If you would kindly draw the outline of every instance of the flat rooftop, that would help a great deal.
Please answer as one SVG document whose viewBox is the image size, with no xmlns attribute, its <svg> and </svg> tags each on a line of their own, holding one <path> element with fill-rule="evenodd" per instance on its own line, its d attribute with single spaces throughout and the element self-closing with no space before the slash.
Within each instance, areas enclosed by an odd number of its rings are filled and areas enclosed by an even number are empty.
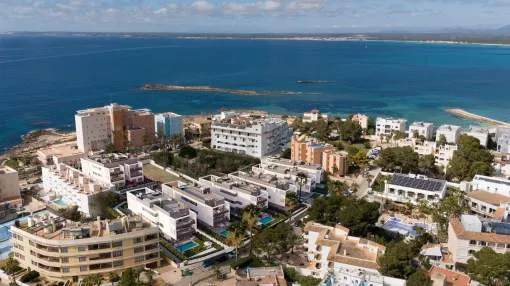
<svg viewBox="0 0 510 286">
<path fill-rule="evenodd" d="M 484 181 L 489 183 L 507 185 L 505 186 L 510 186 L 510 180 L 509 180 L 502 178 L 492 177 L 480 175 L 475 175 L 475 178 L 474 176 L 473 181 Z"/>
<path fill-rule="evenodd" d="M 476 190 L 478 191 L 474 191 L 465 193 L 465 196 L 474 199 L 491 204 L 492 205 L 498 206 L 503 203 L 510 203 L 510 197 L 506 196 L 496 193 L 491 193 L 491 192 Z"/>
<path fill-rule="evenodd" d="M 52 166 L 46 167 L 50 172 L 59 177 L 60 181 L 69 185 L 74 189 L 79 191 L 85 194 L 93 194 L 108 190 L 109 188 L 103 185 L 96 182 L 83 174 L 83 172 L 65 164 L 60 164 L 60 171 L 56 166 Z"/>
<path fill-rule="evenodd" d="M 236 180 L 230 177 L 226 176 L 221 177 L 213 176 L 206 176 L 201 179 L 207 180 L 213 182 L 215 186 L 223 189 L 237 191 L 250 195 L 255 196 L 259 196 L 261 193 L 261 187 L 244 181 Z"/>
<path fill-rule="evenodd" d="M 261 173 L 257 175 L 251 173 L 237 172 L 232 173 L 228 176 L 234 176 L 240 179 L 234 181 L 238 181 L 240 180 L 246 184 L 246 185 L 250 185 L 259 190 L 261 185 L 265 187 L 277 188 L 285 191 L 290 190 L 293 183 L 288 180 L 283 180 L 279 179 L 274 176 L 269 174 L 265 174 Z M 236 182 L 239 183 L 241 182 Z"/>
<path fill-rule="evenodd" d="M 97 154 L 83 159 L 96 162 L 106 167 L 111 168 L 123 164 L 136 164 L 139 160 L 135 158 L 130 158 L 129 156 L 125 154 L 115 153 L 105 153 L 101 154 Z"/>
<path fill-rule="evenodd" d="M 263 165 L 264 164 L 272 164 L 282 166 L 284 166 L 288 168 L 293 168 L 304 169 L 308 170 L 313 171 L 321 170 L 322 169 L 321 165 L 310 164 L 303 162 L 293 162 L 293 161 L 289 159 L 277 158 L 266 158 L 262 160 Z"/>
<path fill-rule="evenodd" d="M 83 154 L 83 153 L 79 151 L 76 142 L 70 142 L 66 143 L 53 145 L 51 147 L 38 150 L 37 153 L 44 156 L 44 157 L 57 156 L 70 156 L 74 155 Z"/>
<path fill-rule="evenodd" d="M 182 115 L 176 113 L 170 112 L 166 112 L 162 113 L 156 114 L 156 116 L 172 118 L 182 117 Z"/>
<path fill-rule="evenodd" d="M 424 190 L 434 192 L 439 192 L 443 190 L 446 184 L 446 181 L 442 180 L 412 176 L 401 174 L 394 174 L 391 179 L 389 183 L 390 184 L 405 187 Z"/>
<path fill-rule="evenodd" d="M 155 206 L 166 212 L 170 216 L 177 219 L 189 215 L 189 209 L 185 206 L 177 201 L 167 197 L 163 195 L 162 191 L 157 191 L 147 188 L 144 188 L 128 192 L 135 196 L 145 205 L 150 208 Z"/>
<path fill-rule="evenodd" d="M 91 238 L 96 238 L 132 232 L 150 228 L 149 224 L 144 222 L 140 216 L 127 216 L 120 219 L 112 220 L 108 220 L 94 221 L 86 223 L 70 221 L 56 215 L 48 214 L 38 215 L 36 214 L 29 217 L 26 221 L 22 222 L 18 228 L 31 234 L 48 239 L 55 240 L 71 240 Z"/>
<path fill-rule="evenodd" d="M 189 184 L 176 181 L 165 183 L 165 185 L 177 190 L 181 191 L 180 192 L 189 196 L 195 200 L 213 207 L 225 204 L 225 202 L 223 198 L 213 193 L 207 188 L 198 188 Z"/>
<path fill-rule="evenodd" d="M 438 131 L 455 131 L 460 129 L 460 126 L 455 125 L 451 125 L 445 124 L 444 125 L 440 125 L 437 130 Z"/>
</svg>

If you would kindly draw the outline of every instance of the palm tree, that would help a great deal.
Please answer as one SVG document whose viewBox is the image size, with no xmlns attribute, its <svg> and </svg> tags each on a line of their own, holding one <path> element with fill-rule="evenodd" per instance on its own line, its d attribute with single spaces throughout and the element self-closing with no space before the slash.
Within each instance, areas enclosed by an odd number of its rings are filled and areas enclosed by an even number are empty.
<svg viewBox="0 0 510 286">
<path fill-rule="evenodd" d="M 229 232 L 226 241 L 228 245 L 235 248 L 236 261 L 237 259 L 238 261 L 238 250 L 242 242 L 243 237 L 240 233 L 233 231 L 235 232 Z"/>
<path fill-rule="evenodd" d="M 305 173 L 299 172 L 296 176 L 296 181 L 299 185 L 300 189 L 299 187 L 298 202 L 299 203 L 301 203 L 301 194 L 303 185 L 305 185 L 306 184 L 308 179 Z"/>
<path fill-rule="evenodd" d="M 253 231 L 258 221 L 258 215 L 256 215 L 252 212 L 243 212 L 242 217 L 242 221 L 246 228 L 249 232 L 250 240 L 250 246 L 249 251 L 251 257 L 252 251 L 252 247 Z"/>
</svg>

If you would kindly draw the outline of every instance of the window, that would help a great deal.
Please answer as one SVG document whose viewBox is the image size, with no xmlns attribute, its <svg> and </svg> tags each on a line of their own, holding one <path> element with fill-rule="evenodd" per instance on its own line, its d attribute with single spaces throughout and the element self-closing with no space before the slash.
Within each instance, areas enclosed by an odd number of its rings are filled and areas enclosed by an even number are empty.
<svg viewBox="0 0 510 286">
<path fill-rule="evenodd" d="M 78 251 L 81 252 L 86 251 L 87 248 L 84 246 L 80 246 L 79 248 L 78 246 Z"/>
<path fill-rule="evenodd" d="M 69 262 L 69 258 L 67 257 L 62 257 L 61 260 L 62 263 L 68 263 Z"/>
<path fill-rule="evenodd" d="M 470 245 L 476 245 L 476 241 L 474 240 L 470 240 Z"/>
<path fill-rule="evenodd" d="M 84 265 L 80 266 L 80 271 L 83 272 L 88 271 L 88 266 L 82 266 Z"/>
<path fill-rule="evenodd" d="M 473 255 L 476 251 L 471 249 L 471 250 L 468 251 L 468 254 Z"/>
<path fill-rule="evenodd" d="M 62 267 L 63 274 L 64 273 L 66 273 L 70 272 L 70 268 L 68 267 Z"/>
<path fill-rule="evenodd" d="M 138 263 L 144 261 L 144 256 L 137 256 L 139 257 L 135 257 L 135 262 Z"/>
<path fill-rule="evenodd" d="M 135 243 L 135 244 L 143 242 L 143 238 L 142 237 L 138 237 L 133 239 L 133 243 Z"/>
<path fill-rule="evenodd" d="M 121 267 L 125 264 L 123 264 L 123 260 L 118 260 L 113 262 L 113 267 Z"/>
<path fill-rule="evenodd" d="M 88 259 L 84 256 L 80 256 L 82 257 L 79 257 L 79 262 L 83 262 L 87 260 Z"/>
<path fill-rule="evenodd" d="M 112 243 L 112 248 L 121 247 L 122 247 L 123 243 L 122 241 L 116 241 Z"/>
<path fill-rule="evenodd" d="M 123 251 L 121 250 L 117 250 L 119 251 L 113 251 L 112 256 L 114 257 L 118 257 L 123 255 Z"/>
<path fill-rule="evenodd" d="M 62 247 L 61 250 L 62 253 L 67 253 L 68 252 L 68 248 L 66 247 Z"/>
<path fill-rule="evenodd" d="M 143 252 L 144 251 L 144 247 L 136 247 L 135 249 L 134 247 L 134 251 L 135 255 L 137 253 Z"/>
</svg>

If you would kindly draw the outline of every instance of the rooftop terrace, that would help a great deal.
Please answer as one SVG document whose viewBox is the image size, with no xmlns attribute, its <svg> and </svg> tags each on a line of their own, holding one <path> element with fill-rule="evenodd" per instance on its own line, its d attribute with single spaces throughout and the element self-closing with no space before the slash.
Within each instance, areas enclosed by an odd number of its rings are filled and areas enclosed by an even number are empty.
<svg viewBox="0 0 510 286">
<path fill-rule="evenodd" d="M 213 207 L 221 205 L 225 203 L 224 199 L 217 195 L 213 194 L 209 188 L 198 188 L 192 185 L 178 181 L 174 181 L 164 184 L 176 190 L 177 190 L 181 193 L 185 194 L 191 197 L 195 200 L 208 205 L 209 206 Z"/>
</svg>

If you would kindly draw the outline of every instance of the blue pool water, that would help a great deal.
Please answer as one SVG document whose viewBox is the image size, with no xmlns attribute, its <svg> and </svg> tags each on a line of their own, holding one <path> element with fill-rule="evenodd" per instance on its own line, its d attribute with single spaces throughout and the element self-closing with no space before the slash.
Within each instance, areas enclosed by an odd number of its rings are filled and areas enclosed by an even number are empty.
<svg viewBox="0 0 510 286">
<path fill-rule="evenodd" d="M 224 229 L 226 230 L 222 230 L 220 233 L 220 235 L 226 238 L 226 236 L 227 238 L 229 233 L 228 230 Z"/>
<path fill-rule="evenodd" d="M 176 249 L 181 252 L 183 253 L 188 250 L 192 249 L 198 246 L 198 243 L 197 243 L 193 241 L 190 241 L 183 243 L 176 246 Z"/>
<path fill-rule="evenodd" d="M 261 224 L 265 226 L 266 225 L 272 222 L 273 220 L 274 219 L 270 216 L 265 216 L 267 217 L 260 218 L 259 221 Z"/>
<path fill-rule="evenodd" d="M 66 207 L 68 205 L 64 200 L 60 199 L 58 200 L 53 201 L 53 202 L 62 207 Z"/>
</svg>

